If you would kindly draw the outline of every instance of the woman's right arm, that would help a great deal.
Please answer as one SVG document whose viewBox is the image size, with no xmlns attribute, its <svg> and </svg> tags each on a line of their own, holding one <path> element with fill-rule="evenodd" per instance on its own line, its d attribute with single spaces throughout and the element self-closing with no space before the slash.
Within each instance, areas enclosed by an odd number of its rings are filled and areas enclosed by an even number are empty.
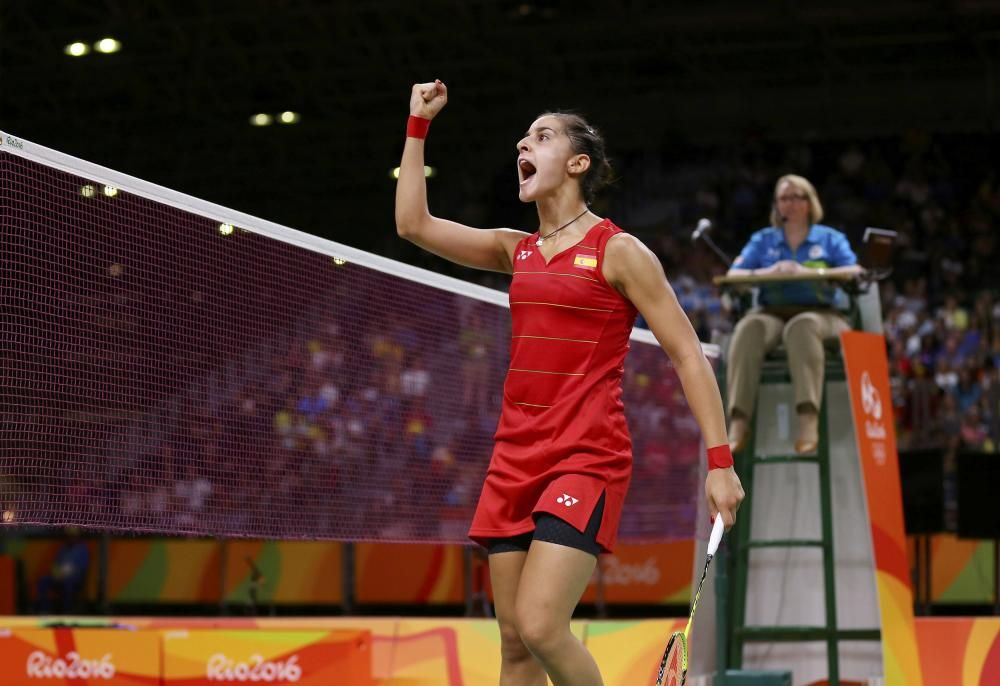
<svg viewBox="0 0 1000 686">
<path fill-rule="evenodd" d="M 432 216 L 428 209 L 424 171 L 424 138 L 407 137 L 401 161 L 396 193 L 395 216 L 398 235 L 433 253 L 458 264 L 486 270 L 509 273 L 513 271 L 512 260 L 514 247 L 527 233 L 508 229 L 477 229 Z M 410 114 L 431 121 L 447 102 L 447 89 L 441 81 L 414 85 L 411 93 Z"/>
</svg>

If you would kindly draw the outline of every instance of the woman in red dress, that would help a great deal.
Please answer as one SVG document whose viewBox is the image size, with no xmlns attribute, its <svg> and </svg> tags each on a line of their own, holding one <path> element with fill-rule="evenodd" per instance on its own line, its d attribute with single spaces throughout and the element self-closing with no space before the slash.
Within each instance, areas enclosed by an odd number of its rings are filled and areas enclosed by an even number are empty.
<svg viewBox="0 0 1000 686">
<path fill-rule="evenodd" d="M 413 85 L 409 119 L 397 188 L 395 213 L 398 235 L 458 264 L 512 274 L 510 297 L 512 324 L 511 364 L 504 387 L 503 406 L 490 465 L 469 535 L 487 548 L 501 642 L 501 686 L 544 686 L 547 675 L 555 685 L 591 686 L 603 683 L 596 662 L 569 630 L 569 622 L 593 572 L 598 553 L 612 551 L 631 472 L 631 445 L 621 400 L 623 362 L 634 320 L 640 312 L 673 362 L 709 450 L 710 468 L 705 487 L 710 512 L 731 527 L 744 492 L 732 467 L 720 394 L 712 369 L 655 256 L 641 242 L 589 210 L 588 203 L 610 172 L 601 136 L 578 115 L 560 113 L 540 115 L 517 145 L 520 200 L 537 204 L 539 230 L 533 234 L 509 229 L 479 230 L 430 215 L 424 178 L 424 145 L 430 122 L 447 103 L 447 90 L 442 81 Z"/>
</svg>

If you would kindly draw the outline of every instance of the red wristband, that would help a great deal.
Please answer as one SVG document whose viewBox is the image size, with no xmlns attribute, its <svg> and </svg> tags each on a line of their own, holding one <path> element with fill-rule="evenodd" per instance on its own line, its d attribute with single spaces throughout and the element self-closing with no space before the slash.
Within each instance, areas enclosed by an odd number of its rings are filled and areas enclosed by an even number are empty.
<svg viewBox="0 0 1000 686">
<path fill-rule="evenodd" d="M 425 118 L 413 115 L 410 115 L 407 124 L 407 137 L 422 139 L 426 138 L 431 121 Z"/>
<path fill-rule="evenodd" d="M 708 466 L 709 470 L 729 468 L 733 466 L 734 462 L 730 447 L 727 443 L 708 449 L 707 456 Z"/>
</svg>

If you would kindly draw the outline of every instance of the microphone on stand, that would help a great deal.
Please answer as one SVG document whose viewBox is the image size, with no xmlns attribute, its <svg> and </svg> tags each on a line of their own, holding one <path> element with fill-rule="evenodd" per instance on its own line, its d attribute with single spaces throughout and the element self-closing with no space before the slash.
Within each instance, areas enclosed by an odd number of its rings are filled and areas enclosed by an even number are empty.
<svg viewBox="0 0 1000 686">
<path fill-rule="evenodd" d="M 700 218 L 696 227 L 692 234 L 691 238 L 692 242 L 696 242 L 704 233 L 712 228 L 712 222 L 706 218 Z"/>
<path fill-rule="evenodd" d="M 732 262 L 731 258 L 717 246 L 707 234 L 713 225 L 709 219 L 705 218 L 700 218 L 692 234 L 691 238 L 692 242 L 696 242 L 702 238 L 706 243 L 725 264 L 727 268 L 731 266 Z"/>
</svg>

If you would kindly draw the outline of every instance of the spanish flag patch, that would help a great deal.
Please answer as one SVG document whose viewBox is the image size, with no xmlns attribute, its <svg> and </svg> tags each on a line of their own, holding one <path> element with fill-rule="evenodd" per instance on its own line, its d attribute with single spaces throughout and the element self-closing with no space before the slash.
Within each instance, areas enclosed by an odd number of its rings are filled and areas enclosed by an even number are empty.
<svg viewBox="0 0 1000 686">
<path fill-rule="evenodd" d="M 574 266 L 587 269 L 596 269 L 597 265 L 597 258 L 591 255 L 577 254 L 574 260 Z"/>
</svg>

